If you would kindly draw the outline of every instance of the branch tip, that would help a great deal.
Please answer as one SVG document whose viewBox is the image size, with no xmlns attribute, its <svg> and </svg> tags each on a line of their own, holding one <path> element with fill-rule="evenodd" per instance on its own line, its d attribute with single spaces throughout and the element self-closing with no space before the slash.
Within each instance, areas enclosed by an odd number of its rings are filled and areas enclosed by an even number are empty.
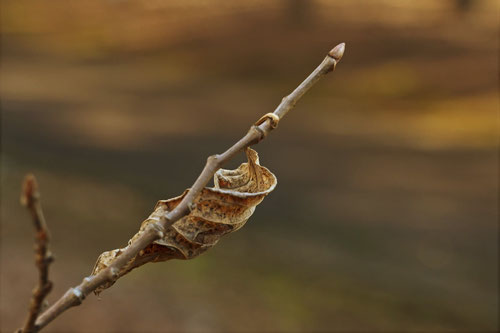
<svg viewBox="0 0 500 333">
<path fill-rule="evenodd" d="M 36 179 L 33 174 L 29 173 L 25 177 L 23 182 L 21 196 L 20 200 L 22 205 L 26 207 L 30 206 L 33 202 L 38 196 L 38 185 Z"/>
<path fill-rule="evenodd" d="M 338 62 L 340 61 L 344 53 L 345 49 L 345 43 L 340 43 L 331 50 L 328 54 L 331 57 Z"/>
</svg>

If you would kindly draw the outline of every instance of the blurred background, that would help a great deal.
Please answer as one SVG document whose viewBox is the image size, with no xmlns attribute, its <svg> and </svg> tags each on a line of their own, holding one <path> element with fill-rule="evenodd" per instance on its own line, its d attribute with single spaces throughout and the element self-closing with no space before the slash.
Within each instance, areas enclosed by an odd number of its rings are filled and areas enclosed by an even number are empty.
<svg viewBox="0 0 500 333">
<path fill-rule="evenodd" d="M 98 298 L 92 295 L 79 307 L 68 311 L 46 328 L 46 332 L 393 332 L 496 331 L 498 323 L 498 67 L 498 2 L 491 0 L 401 1 L 336 0 L 227 1 L 217 0 L 62 1 L 4 0 L 1 7 L 2 214 L 1 235 L 1 332 L 11 332 L 22 323 L 37 275 L 33 260 L 33 228 L 27 213 L 19 204 L 20 185 L 25 172 L 34 172 L 39 181 L 45 213 L 52 235 L 51 248 L 57 258 L 50 271 L 55 287 L 49 298 L 50 303 L 89 274 L 100 252 L 124 246 L 159 200 L 176 196 L 192 184 L 210 154 L 224 151 L 262 115 L 270 111 L 315 68 L 334 45 L 346 41 L 346 52 L 336 71 L 323 79 L 304 97 L 267 140 L 256 146 L 262 163 L 278 175 L 278 188 L 261 204 L 243 229 L 222 239 L 216 247 L 194 260 L 149 264 L 127 275 Z M 235 167 L 245 160 L 243 154 L 226 167 Z"/>
</svg>

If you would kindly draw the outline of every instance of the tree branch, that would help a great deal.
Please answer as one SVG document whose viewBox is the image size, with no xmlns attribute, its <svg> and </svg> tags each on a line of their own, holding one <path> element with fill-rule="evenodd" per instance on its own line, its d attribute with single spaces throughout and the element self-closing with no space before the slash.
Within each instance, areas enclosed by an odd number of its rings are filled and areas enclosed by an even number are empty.
<svg viewBox="0 0 500 333">
<path fill-rule="evenodd" d="M 29 308 L 29 312 L 24 325 L 18 332 L 29 333 L 36 331 L 35 326 L 35 322 L 41 310 L 45 298 L 52 289 L 52 283 L 48 277 L 48 272 L 49 264 L 54 260 L 48 249 L 49 238 L 49 234 L 40 202 L 40 196 L 38 190 L 38 186 L 35 178 L 32 174 L 28 174 L 24 180 L 21 198 L 21 203 L 27 207 L 32 217 L 34 226 L 36 231 L 35 242 L 35 259 L 36 265 L 39 271 L 39 276 L 38 283 L 33 292 Z"/>
<path fill-rule="evenodd" d="M 109 282 L 113 282 L 118 276 L 118 274 L 140 251 L 153 242 L 163 237 L 164 230 L 189 213 L 193 200 L 213 177 L 215 172 L 238 153 L 247 147 L 258 143 L 266 137 L 272 129 L 276 128 L 278 123 L 295 105 L 300 98 L 323 76 L 332 71 L 340 60 L 344 52 L 345 44 L 341 43 L 331 50 L 320 65 L 289 95 L 284 98 L 273 113 L 267 114 L 252 126 L 246 135 L 223 153 L 208 157 L 205 167 L 183 200 L 171 211 L 166 214 L 159 222 L 151 224 L 147 230 L 106 268 L 96 275 L 84 278 L 80 285 L 70 289 L 55 303 L 36 320 L 36 330 L 41 329 L 69 308 L 81 304 L 85 297 L 99 287 Z"/>
</svg>

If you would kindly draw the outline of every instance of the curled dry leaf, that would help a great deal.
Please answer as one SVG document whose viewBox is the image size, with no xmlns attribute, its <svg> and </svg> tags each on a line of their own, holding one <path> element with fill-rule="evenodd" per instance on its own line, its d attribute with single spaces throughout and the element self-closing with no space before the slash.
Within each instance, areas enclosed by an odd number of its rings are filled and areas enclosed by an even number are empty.
<svg viewBox="0 0 500 333">
<path fill-rule="evenodd" d="M 214 188 L 204 188 L 194 200 L 189 214 L 175 223 L 166 230 L 165 236 L 149 245 L 134 258 L 118 273 L 118 278 L 126 274 L 135 268 L 149 262 L 158 262 L 173 259 L 191 259 L 201 254 L 216 244 L 222 236 L 241 228 L 254 212 L 256 206 L 275 188 L 277 181 L 276 176 L 266 168 L 260 165 L 257 152 L 247 147 L 246 154 L 249 162 L 241 164 L 236 170 L 219 169 L 214 176 Z M 162 216 L 176 207 L 190 190 L 186 189 L 182 195 L 166 200 L 161 200 L 156 204 L 154 212 L 142 223 L 139 232 L 129 241 L 128 247 L 142 234 L 148 224 L 158 222 Z M 113 260 L 127 248 L 122 248 L 102 253 L 95 264 L 92 274 L 95 275 L 110 265 Z M 111 282 L 94 291 L 98 293 L 110 286 L 115 282 Z"/>
</svg>

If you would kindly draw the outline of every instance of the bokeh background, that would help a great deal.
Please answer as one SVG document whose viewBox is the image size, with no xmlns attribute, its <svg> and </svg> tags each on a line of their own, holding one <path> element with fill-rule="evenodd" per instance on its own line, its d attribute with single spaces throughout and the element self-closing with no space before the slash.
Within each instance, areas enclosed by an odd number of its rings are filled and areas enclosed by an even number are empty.
<svg viewBox="0 0 500 333">
<path fill-rule="evenodd" d="M 55 288 L 48 301 L 52 301 L 90 272 L 99 253 L 125 245 L 158 200 L 176 196 L 193 183 L 209 154 L 224 151 L 263 114 L 269 112 L 314 69 L 333 46 L 346 41 L 346 53 L 336 71 L 318 83 L 265 141 L 257 146 L 262 162 L 278 176 L 279 186 L 259 207 L 243 229 L 224 238 L 215 248 L 194 260 L 150 264 L 132 272 L 98 297 L 92 296 L 48 326 L 46 332 L 403 332 L 496 331 L 498 323 L 498 66 L 498 2 L 490 0 L 401 1 L 338 0 L 226 1 L 216 0 L 61 1 L 3 0 L 1 7 L 1 115 L 2 119 L 1 332 L 11 332 L 22 323 L 36 276 L 32 250 L 33 229 L 28 215 L 19 204 L 20 185 L 24 174 L 32 170 L 39 180 L 56 260 L 50 269 Z M 243 155 L 227 167 L 235 167 L 245 159 Z"/>
</svg>

